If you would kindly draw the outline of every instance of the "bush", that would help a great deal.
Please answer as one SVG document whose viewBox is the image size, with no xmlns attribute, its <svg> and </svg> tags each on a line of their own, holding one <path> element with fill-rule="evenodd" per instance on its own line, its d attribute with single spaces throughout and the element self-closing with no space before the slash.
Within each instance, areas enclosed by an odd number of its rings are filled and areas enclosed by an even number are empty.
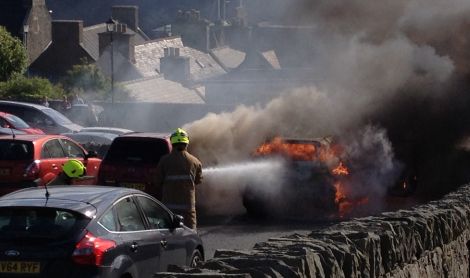
<svg viewBox="0 0 470 278">
<path fill-rule="evenodd" d="M 50 99 L 61 99 L 64 93 L 61 87 L 55 86 L 46 79 L 37 77 L 31 78 L 27 78 L 23 76 L 19 76 L 19 77 L 11 79 L 5 82 L 0 82 L 0 98 L 6 100 L 10 100 L 32 102 L 41 102 L 42 99 L 47 96 Z"/>
</svg>

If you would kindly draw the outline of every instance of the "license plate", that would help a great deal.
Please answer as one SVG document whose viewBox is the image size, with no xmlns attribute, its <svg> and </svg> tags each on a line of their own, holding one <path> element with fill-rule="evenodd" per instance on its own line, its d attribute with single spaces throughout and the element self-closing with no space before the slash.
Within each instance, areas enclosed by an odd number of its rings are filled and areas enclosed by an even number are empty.
<svg viewBox="0 0 470 278">
<path fill-rule="evenodd" d="M 0 273 L 20 273 L 31 274 L 40 273 L 40 264 L 39 262 L 17 261 L 0 261 Z"/>
<path fill-rule="evenodd" d="M 8 168 L 0 168 L 0 176 L 3 176 L 10 175 L 10 169 Z"/>
<path fill-rule="evenodd" d="M 145 184 L 137 183 L 121 183 L 121 186 L 129 188 L 132 188 L 137 189 L 143 191 L 145 190 Z"/>
</svg>

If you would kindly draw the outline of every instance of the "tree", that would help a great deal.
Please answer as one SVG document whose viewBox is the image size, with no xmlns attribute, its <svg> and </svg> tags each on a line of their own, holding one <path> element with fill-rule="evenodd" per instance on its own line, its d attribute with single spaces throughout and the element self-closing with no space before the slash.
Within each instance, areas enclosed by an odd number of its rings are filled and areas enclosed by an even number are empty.
<svg viewBox="0 0 470 278">
<path fill-rule="evenodd" d="M 22 43 L 19 39 L 14 37 L 7 31 L 5 27 L 0 26 L 0 81 L 6 81 L 15 76 L 23 74 L 27 68 L 28 62 L 26 51 Z"/>
<path fill-rule="evenodd" d="M 111 85 L 110 83 L 100 70 L 95 64 L 89 63 L 85 58 L 81 64 L 73 66 L 71 70 L 68 71 L 66 76 L 62 79 L 61 83 L 68 95 L 76 92 L 85 93 L 87 99 L 105 99 Z"/>
<path fill-rule="evenodd" d="M 31 78 L 27 78 L 23 76 L 19 76 L 9 80 L 5 82 L 0 82 L 0 98 L 3 99 L 19 101 L 35 102 L 39 102 L 46 96 L 50 99 L 61 99 L 64 94 L 63 89 L 59 86 L 55 86 L 46 79 L 37 77 Z"/>
</svg>

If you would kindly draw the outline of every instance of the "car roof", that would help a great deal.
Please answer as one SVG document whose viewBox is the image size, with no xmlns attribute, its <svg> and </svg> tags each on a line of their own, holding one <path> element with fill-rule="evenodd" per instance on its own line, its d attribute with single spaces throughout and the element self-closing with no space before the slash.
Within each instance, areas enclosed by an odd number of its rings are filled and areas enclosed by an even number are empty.
<svg viewBox="0 0 470 278">
<path fill-rule="evenodd" d="M 15 134 L 15 138 L 2 136 L 1 138 L 0 136 L 0 140 L 10 139 L 26 141 L 30 141 L 32 142 L 41 140 L 45 139 L 56 138 L 68 138 L 68 137 L 61 135 L 40 134 L 39 134 Z"/>
<path fill-rule="evenodd" d="M 114 139 L 115 138 L 119 136 L 118 134 L 101 132 L 79 132 L 75 133 L 62 133 L 62 135 L 66 136 L 76 141 L 92 139 L 101 141 L 109 143 L 111 143 Z"/>
<path fill-rule="evenodd" d="M 18 106 L 26 106 L 35 108 L 41 110 L 49 108 L 47 107 L 42 105 L 30 103 L 25 102 L 11 101 L 1 101 L 0 99 L 0 104 L 8 104 Z"/>
<path fill-rule="evenodd" d="M 165 139 L 169 138 L 169 134 L 163 133 L 144 132 L 134 132 L 132 133 L 124 134 L 120 136 L 119 137 L 119 138 L 132 137 L 147 137 L 154 138 Z"/>
<path fill-rule="evenodd" d="M 15 136 L 22 135 L 28 134 L 27 133 L 21 130 L 9 128 L 6 128 L 0 127 L 0 135 L 5 136 L 13 136 L 12 132 L 13 132 Z"/>
<path fill-rule="evenodd" d="M 96 211 L 103 211 L 116 200 L 126 195 L 133 194 L 146 194 L 138 190 L 129 188 L 105 186 L 80 186 L 61 185 L 57 186 L 48 186 L 49 197 L 47 199 L 45 187 L 32 187 L 16 191 L 12 193 L 0 197 L 0 207 L 11 206 L 43 206 L 54 207 L 78 211 L 89 216 L 96 214 Z"/>
<path fill-rule="evenodd" d="M 81 133 L 83 129 L 83 132 L 103 132 L 119 134 L 131 133 L 135 131 L 127 129 L 122 128 L 112 127 L 85 127 L 80 131 Z"/>
</svg>

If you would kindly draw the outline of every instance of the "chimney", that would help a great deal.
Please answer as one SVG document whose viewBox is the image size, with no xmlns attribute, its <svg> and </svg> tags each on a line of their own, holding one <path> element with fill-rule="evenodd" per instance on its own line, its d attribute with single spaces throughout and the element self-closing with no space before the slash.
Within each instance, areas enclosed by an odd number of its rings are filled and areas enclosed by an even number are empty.
<svg viewBox="0 0 470 278">
<path fill-rule="evenodd" d="M 63 45 L 64 47 L 69 46 L 75 46 L 81 44 L 83 41 L 83 21 L 79 20 L 52 20 L 52 42 L 55 44 Z"/>
<path fill-rule="evenodd" d="M 99 42 L 99 57 L 106 51 L 110 51 L 111 40 L 114 54 L 115 58 L 118 53 L 132 63 L 135 63 L 135 32 L 127 32 L 127 28 L 126 24 L 118 23 L 115 26 L 114 32 L 110 32 L 106 31 L 98 34 Z"/>
<path fill-rule="evenodd" d="M 136 6 L 113 6 L 112 9 L 112 18 L 118 21 L 118 22 L 126 24 L 128 28 L 132 29 L 133 31 L 137 32 L 138 28 L 139 28 L 138 15 L 138 7 Z"/>
<path fill-rule="evenodd" d="M 168 48 L 164 48 L 164 57 L 160 58 L 160 71 L 164 76 L 167 79 L 182 83 L 187 83 L 190 79 L 190 58 L 186 57 L 180 56 L 180 48 L 170 47 Z"/>
</svg>

